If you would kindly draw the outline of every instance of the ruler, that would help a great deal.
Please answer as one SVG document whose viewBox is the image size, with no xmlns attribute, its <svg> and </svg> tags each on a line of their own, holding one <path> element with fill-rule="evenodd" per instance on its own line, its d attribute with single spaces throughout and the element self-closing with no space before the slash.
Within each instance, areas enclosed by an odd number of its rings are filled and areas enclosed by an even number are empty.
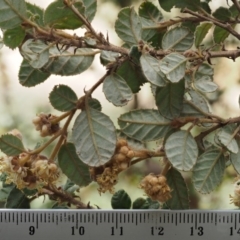
<svg viewBox="0 0 240 240">
<path fill-rule="evenodd" d="M 36 240 L 73 240 L 77 239 L 84 240 L 107 240 L 111 239 L 116 240 L 149 240 L 153 239 L 184 240 L 192 239 L 217 240 L 240 239 L 240 211 L 221 211 L 181 210 L 177 211 L 169 210 L 111 210 L 39 210 L 6 210 L 0 209 L 0 240 L 18 240 L 22 239 L 27 240 L 31 239 Z"/>
</svg>

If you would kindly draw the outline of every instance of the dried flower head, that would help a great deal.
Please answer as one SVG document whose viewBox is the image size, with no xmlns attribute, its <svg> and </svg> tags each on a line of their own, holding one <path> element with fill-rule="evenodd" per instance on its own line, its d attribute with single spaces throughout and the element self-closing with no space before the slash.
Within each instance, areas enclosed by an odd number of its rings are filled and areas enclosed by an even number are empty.
<svg viewBox="0 0 240 240">
<path fill-rule="evenodd" d="M 148 174 L 142 181 L 141 180 L 140 186 L 145 192 L 152 200 L 157 200 L 163 203 L 170 199 L 171 197 L 171 190 L 167 183 L 167 180 L 165 176 L 161 175 Z"/>
<path fill-rule="evenodd" d="M 49 114 L 41 113 L 34 117 L 32 121 L 35 126 L 35 129 L 38 131 L 40 131 L 40 135 L 43 137 L 50 136 L 59 131 L 60 127 L 59 128 L 59 123 L 52 124 L 54 123 L 50 122 L 57 117 L 51 114 Z"/>
<path fill-rule="evenodd" d="M 52 185 L 56 182 L 60 175 L 60 172 L 56 164 L 49 161 L 45 156 L 39 155 L 30 155 L 26 153 L 22 153 L 16 156 L 7 156 L 0 158 L 0 171 L 7 174 L 6 183 L 11 184 L 9 183 L 14 183 L 20 189 L 26 188 L 33 189 L 38 189 L 42 188 L 45 184 Z"/>
<path fill-rule="evenodd" d="M 114 186 L 117 184 L 118 174 L 123 171 L 127 169 L 128 169 L 131 160 L 134 156 L 134 152 L 128 145 L 127 141 L 125 139 L 119 138 L 121 139 L 118 139 L 115 152 L 110 161 L 104 165 L 99 167 L 90 167 L 89 171 L 92 178 L 93 179 L 98 183 L 99 187 L 99 189 L 98 189 L 100 193 L 104 193 L 107 191 L 111 192 L 109 193 L 114 193 Z"/>
<path fill-rule="evenodd" d="M 240 177 L 236 177 L 238 178 L 235 178 L 234 187 L 234 194 L 233 196 L 229 195 L 230 199 L 230 203 L 233 203 L 235 206 L 240 207 Z"/>
</svg>

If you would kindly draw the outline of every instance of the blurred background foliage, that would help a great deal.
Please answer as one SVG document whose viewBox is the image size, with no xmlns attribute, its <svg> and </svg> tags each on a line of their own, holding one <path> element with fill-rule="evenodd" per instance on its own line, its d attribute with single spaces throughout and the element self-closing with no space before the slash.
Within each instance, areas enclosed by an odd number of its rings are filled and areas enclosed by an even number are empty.
<svg viewBox="0 0 240 240">
<path fill-rule="evenodd" d="M 18 70 L 22 59 L 17 49 L 13 51 L 5 47 L 0 52 L 0 135 L 15 128 L 19 129 L 23 134 L 24 141 L 28 147 L 32 149 L 40 142 L 45 140 L 41 139 L 31 123 L 32 119 L 36 114 L 41 112 L 50 113 L 58 115 L 58 112 L 52 109 L 48 100 L 48 96 L 54 85 L 63 83 L 73 87 L 80 97 L 83 92 L 84 87 L 88 88 L 103 75 L 105 70 L 99 62 L 99 58 L 97 56 L 92 66 L 88 71 L 78 76 L 68 77 L 51 76 L 48 81 L 30 89 L 21 86 L 18 81 Z M 240 90 L 240 61 L 238 57 L 235 62 L 227 59 L 219 59 L 213 62 L 215 73 L 214 80 L 219 86 L 219 90 L 217 95 L 209 95 L 212 111 L 216 114 L 226 118 L 235 116 L 239 116 L 239 108 L 238 101 Z M 229 168 L 226 172 L 223 184 L 214 192 L 208 195 L 199 195 L 193 188 L 188 174 L 184 174 L 191 196 L 190 208 L 211 209 L 229 209 L 234 208 L 229 202 L 229 196 L 233 191 L 233 184 L 235 173 L 233 169 Z M 98 11 L 93 23 L 96 30 L 105 34 L 109 34 L 110 42 L 121 46 L 121 42 L 114 31 L 114 25 L 119 9 L 130 5 L 139 6 L 144 0 L 98 0 Z M 143 191 L 138 187 L 141 180 L 146 174 L 152 172 L 156 174 L 160 172 L 159 158 L 154 160 L 148 160 L 133 166 L 121 175 L 115 190 L 125 189 L 134 201 L 137 197 L 143 197 Z M 134 108 L 153 108 L 154 104 L 149 85 L 146 84 L 130 103 L 125 108 L 117 108 L 111 105 L 104 97 L 101 88 L 97 90 L 94 97 L 99 98 L 103 106 L 103 111 L 111 117 L 113 121 L 117 124 L 117 118 L 121 113 Z M 98 206 L 107 209 L 111 209 L 111 194 L 107 193 L 99 195 L 96 184 L 92 183 L 87 187 L 80 190 L 80 196 L 83 202 Z M 235 49 L 240 43 L 231 36 L 226 40 L 225 49 Z M 32 207 L 37 208 L 45 208 L 51 206 L 52 202 L 46 200 L 33 202 Z M 28 1 L 44 8 L 53 1 L 50 0 L 30 0 Z M 211 4 L 212 10 L 221 5 L 223 6 L 227 4 L 225 0 L 219 1 L 213 0 Z M 170 14 L 163 12 L 167 19 L 182 14 L 174 10 Z M 145 147 L 154 148 L 158 148 L 159 142 L 149 144 Z M 207 37 L 207 45 L 211 46 L 212 40 L 211 32 Z M 85 31 L 81 30 L 74 32 L 79 35 Z M 159 7 L 158 1 L 151 1 L 155 4 Z"/>
</svg>

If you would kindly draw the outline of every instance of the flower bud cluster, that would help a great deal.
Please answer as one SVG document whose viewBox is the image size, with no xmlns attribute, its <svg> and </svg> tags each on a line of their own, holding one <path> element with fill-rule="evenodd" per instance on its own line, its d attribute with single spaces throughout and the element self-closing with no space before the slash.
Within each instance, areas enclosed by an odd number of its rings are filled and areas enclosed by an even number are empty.
<svg viewBox="0 0 240 240">
<path fill-rule="evenodd" d="M 92 179 L 96 181 L 99 185 L 99 189 L 98 189 L 100 193 L 104 193 L 107 191 L 111 192 L 109 193 L 114 193 L 114 187 L 117 183 L 118 178 L 118 174 L 128 168 L 131 160 L 134 156 L 134 152 L 128 145 L 127 141 L 124 139 L 118 139 L 115 152 L 111 160 L 104 165 L 99 167 L 92 167 L 89 169 Z"/>
<path fill-rule="evenodd" d="M 59 170 L 56 164 L 48 160 L 45 156 L 39 155 L 30 155 L 26 153 L 21 153 L 20 155 L 14 156 L 7 156 L 0 158 L 0 171 L 7 174 L 6 183 L 13 183 L 20 189 L 26 188 L 31 189 L 41 189 L 45 185 L 50 185 L 55 183 L 58 178 L 60 174 Z"/>
<path fill-rule="evenodd" d="M 233 196 L 229 195 L 230 199 L 230 203 L 233 203 L 235 206 L 240 207 L 240 177 L 236 178 L 234 185 L 234 194 Z"/>
<path fill-rule="evenodd" d="M 163 203 L 170 199 L 171 197 L 171 190 L 167 183 L 167 180 L 165 176 L 161 175 L 148 174 L 142 181 L 141 180 L 140 186 L 145 192 L 152 200 L 156 200 Z"/>
<path fill-rule="evenodd" d="M 56 116 L 49 114 L 41 113 L 34 117 L 32 121 L 35 126 L 35 129 L 38 131 L 40 131 L 40 135 L 43 137 L 50 136 L 59 131 L 60 127 L 59 128 L 59 123 L 53 124 L 50 122 L 57 117 Z"/>
</svg>

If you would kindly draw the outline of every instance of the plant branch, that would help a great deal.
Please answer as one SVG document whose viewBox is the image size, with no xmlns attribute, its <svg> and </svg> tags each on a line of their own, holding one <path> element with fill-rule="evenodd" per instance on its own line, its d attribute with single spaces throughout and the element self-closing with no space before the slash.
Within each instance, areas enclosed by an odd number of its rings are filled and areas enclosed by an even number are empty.
<svg viewBox="0 0 240 240">
<path fill-rule="evenodd" d="M 61 200 L 63 202 L 67 202 L 74 205 L 79 209 L 95 209 L 92 207 L 88 204 L 87 205 L 83 203 L 77 199 L 67 193 L 62 190 L 60 190 L 54 187 L 46 186 L 41 190 L 41 191 L 46 194 L 57 198 Z"/>
<path fill-rule="evenodd" d="M 61 146 L 64 140 L 66 139 L 67 129 L 76 111 L 77 110 L 72 110 L 71 113 L 68 118 L 66 122 L 63 127 L 61 136 L 58 141 L 53 150 L 49 158 L 49 162 L 54 161 L 55 158 L 58 153 Z"/>
<path fill-rule="evenodd" d="M 209 15 L 208 16 L 202 15 L 196 12 L 190 10 L 186 8 L 183 11 L 183 13 L 188 13 L 200 19 L 201 19 L 212 22 L 213 23 L 217 26 L 218 26 L 226 30 L 238 39 L 240 39 L 240 34 L 239 34 L 233 29 L 229 23 L 223 23 L 214 18 Z"/>
<path fill-rule="evenodd" d="M 236 7 L 240 14 L 240 2 L 239 4 L 238 0 L 232 0 L 233 3 Z"/>
</svg>

